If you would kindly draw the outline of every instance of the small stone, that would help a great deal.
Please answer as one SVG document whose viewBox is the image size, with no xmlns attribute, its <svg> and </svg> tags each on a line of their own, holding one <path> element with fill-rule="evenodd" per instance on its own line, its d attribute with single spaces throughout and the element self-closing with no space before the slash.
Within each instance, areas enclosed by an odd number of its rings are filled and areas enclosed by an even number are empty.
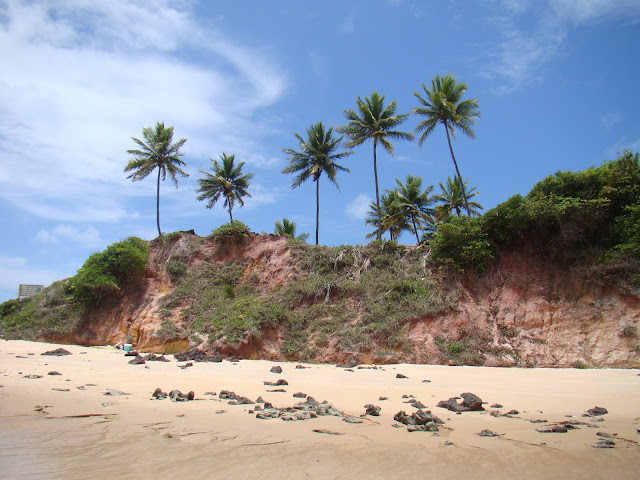
<svg viewBox="0 0 640 480">
<path fill-rule="evenodd" d="M 495 432 L 488 429 L 485 429 L 476 435 L 483 437 L 499 437 L 499 434 Z"/>
<path fill-rule="evenodd" d="M 294 393 L 293 396 L 295 398 L 305 398 L 308 396 L 305 393 L 301 392 L 296 392 L 298 393 Z"/>
<path fill-rule="evenodd" d="M 128 362 L 128 364 L 135 365 L 141 365 L 146 363 L 144 359 L 141 357 L 134 357 L 133 359 Z"/>
<path fill-rule="evenodd" d="M 274 366 L 270 368 L 270 373 L 274 373 L 278 374 L 282 373 L 282 368 L 279 366 Z"/>
<path fill-rule="evenodd" d="M 60 375 L 62 374 L 56 371 L 51 371 L 46 374 L 48 375 L 55 376 Z"/>
<path fill-rule="evenodd" d="M 368 404 L 363 407 L 366 409 L 365 415 L 375 416 L 379 416 L 380 414 L 381 407 L 375 406 L 371 404 Z"/>
<path fill-rule="evenodd" d="M 490 408 L 494 408 L 496 409 L 503 408 L 503 405 L 496 403 L 492 405 L 491 404 Z"/>
<path fill-rule="evenodd" d="M 422 383 L 431 383 L 431 380 L 425 379 L 426 380 L 422 380 Z"/>
<path fill-rule="evenodd" d="M 351 416 L 346 416 L 342 418 L 342 421 L 347 422 L 345 423 L 359 424 L 363 423 L 363 420 L 359 418 Z"/>
<path fill-rule="evenodd" d="M 519 411 L 515 410 L 511 410 L 504 415 L 518 415 L 519 413 Z"/>
<path fill-rule="evenodd" d="M 384 396 L 380 396 L 379 399 L 379 401 L 383 401 L 388 400 L 388 397 Z"/>
<path fill-rule="evenodd" d="M 23 377 L 23 378 L 30 379 L 37 379 L 44 378 L 40 375 L 31 374 Z"/>
<path fill-rule="evenodd" d="M 310 367 L 306 367 L 302 365 L 297 365 L 296 364 L 295 369 L 305 369 Z"/>
<path fill-rule="evenodd" d="M 566 433 L 568 430 L 566 426 L 562 425 L 546 425 L 536 429 L 537 432 L 542 433 Z"/>
<path fill-rule="evenodd" d="M 408 377 L 400 373 L 398 373 L 397 375 L 396 373 L 396 378 L 399 379 L 407 379 Z"/>
<path fill-rule="evenodd" d="M 449 441 L 445 441 L 444 444 L 446 446 L 452 446 L 455 444 Z"/>
<path fill-rule="evenodd" d="M 586 413 L 591 416 L 599 416 L 607 414 L 608 412 L 606 408 L 596 406 L 596 407 L 589 409 Z"/>
</svg>

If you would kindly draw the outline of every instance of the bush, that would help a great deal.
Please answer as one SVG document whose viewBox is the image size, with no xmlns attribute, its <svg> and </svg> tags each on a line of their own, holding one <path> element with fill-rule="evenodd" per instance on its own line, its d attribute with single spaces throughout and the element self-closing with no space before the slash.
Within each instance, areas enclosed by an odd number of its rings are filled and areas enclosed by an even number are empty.
<svg viewBox="0 0 640 480">
<path fill-rule="evenodd" d="M 78 303 L 84 306 L 99 305 L 105 298 L 127 286 L 136 284 L 141 278 L 148 259 L 148 244 L 137 237 L 129 237 L 128 239 L 110 245 L 105 251 L 92 254 L 83 265 L 75 276 L 70 279 L 67 290 Z"/>
<path fill-rule="evenodd" d="M 215 238 L 223 240 L 226 239 L 231 239 L 240 240 L 248 236 L 250 232 L 248 226 L 242 222 L 236 221 L 224 224 L 213 230 L 211 235 Z"/>
<path fill-rule="evenodd" d="M 453 263 L 458 269 L 465 271 L 472 269 L 479 273 L 484 272 L 486 262 L 494 257 L 491 244 L 482 228 L 482 223 L 481 219 L 470 217 L 452 218 L 446 223 L 439 225 L 431 243 L 432 253 L 434 259 L 447 263 Z"/>
</svg>

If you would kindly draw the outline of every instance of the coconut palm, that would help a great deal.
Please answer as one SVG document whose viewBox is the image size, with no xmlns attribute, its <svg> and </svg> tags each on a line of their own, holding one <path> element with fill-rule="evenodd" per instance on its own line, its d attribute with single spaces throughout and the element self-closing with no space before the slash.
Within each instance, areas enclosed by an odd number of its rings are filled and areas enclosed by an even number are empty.
<svg viewBox="0 0 640 480">
<path fill-rule="evenodd" d="M 295 222 L 291 221 L 284 217 L 282 222 L 276 220 L 275 223 L 274 234 L 279 235 L 286 236 L 290 238 L 294 238 L 305 241 L 308 239 L 309 235 L 308 233 L 303 233 L 297 236 L 296 235 L 296 226 Z"/>
<path fill-rule="evenodd" d="M 442 202 L 441 206 L 444 210 L 445 216 L 451 215 L 455 210 L 456 217 L 460 217 L 462 208 L 464 205 L 469 215 L 479 215 L 479 210 L 484 209 L 479 203 L 467 200 L 478 195 L 476 187 L 468 188 L 468 180 L 461 186 L 457 176 L 452 180 L 449 176 L 445 185 L 440 182 L 439 183 L 442 192 L 434 197 L 435 200 Z M 467 201 L 465 204 L 465 195 Z"/>
<path fill-rule="evenodd" d="M 434 210 L 429 206 L 433 203 L 434 199 L 429 196 L 434 187 L 430 186 L 422 191 L 422 178 L 408 175 L 404 184 L 396 178 L 397 186 L 395 190 L 397 195 L 397 200 L 405 218 L 411 222 L 409 230 L 415 234 L 417 243 L 421 242 L 418 234 L 418 230 L 425 221 L 434 214 Z"/>
<path fill-rule="evenodd" d="M 235 154 L 227 155 L 223 152 L 220 158 L 222 165 L 217 160 L 211 159 L 212 165 L 212 170 L 213 174 L 202 171 L 199 172 L 205 175 L 198 180 L 200 187 L 195 191 L 200 194 L 197 198 L 199 201 L 208 200 L 206 208 L 212 208 L 222 195 L 225 199 L 223 206 L 227 209 L 230 216 L 230 222 L 233 223 L 232 211 L 237 201 L 242 207 L 244 204 L 243 196 L 251 197 L 247 190 L 254 175 L 253 173 L 249 173 L 243 174 L 242 169 L 246 162 L 235 163 Z"/>
<path fill-rule="evenodd" d="M 378 217 L 378 206 L 372 201 L 369 206 L 369 211 L 365 220 L 365 224 L 374 227 L 374 231 L 366 235 L 366 238 L 378 237 L 378 232 L 389 232 L 391 241 L 396 241 L 401 233 L 410 228 L 398 198 L 397 190 L 387 191 L 381 195 L 380 214 L 382 215 Z M 378 218 L 381 219 L 381 227 L 379 227 Z"/>
<path fill-rule="evenodd" d="M 467 89 L 468 85 L 462 82 L 458 83 L 452 74 L 448 74 L 443 77 L 436 75 L 432 82 L 432 90 L 427 89 L 423 82 L 422 87 L 426 97 L 422 97 L 417 91 L 412 92 L 423 106 L 412 109 L 412 113 L 425 117 L 416 127 L 415 132 L 421 134 L 418 140 L 419 147 L 440 123 L 444 125 L 450 152 L 460 184 L 464 187 L 462 178 L 451 144 L 451 136 L 455 137 L 455 130 L 459 130 L 470 138 L 475 138 L 475 133 L 472 127 L 476 124 L 476 120 L 480 115 L 478 104 L 479 99 L 461 100 Z M 462 190 L 463 199 L 467 214 L 472 215 L 466 200 L 468 195 Z"/>
<path fill-rule="evenodd" d="M 336 180 L 337 172 L 342 171 L 349 173 L 349 169 L 339 165 L 335 161 L 346 157 L 354 153 L 350 151 L 337 152 L 343 137 L 334 137 L 332 126 L 327 131 L 321 121 L 312 125 L 306 130 L 307 136 L 306 141 L 299 134 L 293 133 L 299 142 L 300 151 L 289 149 L 282 149 L 289 157 L 289 164 L 281 173 L 296 173 L 291 187 L 295 189 L 311 177 L 316 184 L 316 224 L 315 241 L 317 246 L 319 239 L 319 180 L 323 172 L 331 183 L 339 190 L 339 186 Z"/>
<path fill-rule="evenodd" d="M 179 151 L 187 140 L 183 138 L 173 143 L 174 126 L 165 127 L 163 122 L 157 122 L 155 127 L 147 127 L 142 129 L 144 141 L 137 138 L 131 137 L 141 148 L 127 150 L 127 153 L 133 156 L 124 168 L 125 172 L 134 171 L 127 178 L 137 181 L 146 178 L 154 169 L 158 168 L 157 187 L 157 200 L 156 204 L 157 216 L 157 225 L 159 236 L 162 236 L 159 215 L 160 181 L 166 179 L 167 173 L 177 188 L 178 184 L 177 176 L 189 176 L 180 167 L 187 164 L 179 158 L 185 154 Z"/>
<path fill-rule="evenodd" d="M 376 206 L 378 233 L 376 238 L 380 241 L 382 234 L 382 225 L 378 182 L 376 149 L 379 142 L 389 154 L 393 156 L 393 146 L 390 140 L 413 140 L 413 135 L 409 133 L 393 130 L 407 118 L 409 114 L 396 114 L 397 102 L 392 100 L 385 108 L 384 103 L 385 96 L 374 91 L 369 98 L 356 98 L 357 112 L 351 109 L 343 111 L 345 116 L 349 122 L 346 126 L 339 127 L 338 131 L 345 134 L 349 137 L 349 142 L 345 145 L 349 148 L 360 145 L 369 139 L 373 141 L 373 161 L 376 198 Z"/>
</svg>

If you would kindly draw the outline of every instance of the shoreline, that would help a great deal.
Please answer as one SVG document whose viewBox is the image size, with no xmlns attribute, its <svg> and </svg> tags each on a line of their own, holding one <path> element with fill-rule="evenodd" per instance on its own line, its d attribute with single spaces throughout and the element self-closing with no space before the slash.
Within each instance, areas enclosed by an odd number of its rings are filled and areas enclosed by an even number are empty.
<svg viewBox="0 0 640 480">
<path fill-rule="evenodd" d="M 149 476 L 187 475 L 197 479 L 232 474 L 237 478 L 341 478 L 347 473 L 365 478 L 389 478 L 401 475 L 432 475 L 436 478 L 453 478 L 464 474 L 472 477 L 506 478 L 516 474 L 522 478 L 567 478 L 567 472 L 585 478 L 635 478 L 640 467 L 640 377 L 637 370 L 462 367 L 403 364 L 348 370 L 329 365 L 302 364 L 309 368 L 295 369 L 296 363 L 243 360 L 236 362 L 196 363 L 182 370 L 183 362 L 148 362 L 144 365 L 130 365 L 120 349 L 61 345 L 73 355 L 50 357 L 40 355 L 60 345 L 20 341 L 0 341 L 0 399 L 2 432 L 9 432 L 0 448 L 2 463 L 19 478 L 112 478 L 115 467 L 119 478 L 143 478 Z M 320 416 L 301 421 L 263 420 L 248 412 L 257 405 L 230 405 L 218 395 L 224 389 L 255 401 L 259 396 L 281 409 L 305 400 L 292 395 L 301 391 L 321 402 L 325 400 L 346 415 L 362 419 L 362 423 L 348 424 L 337 416 Z M 410 395 L 445 422 L 437 432 L 410 432 L 392 418 L 398 412 L 414 413 Z M 485 402 L 485 411 L 456 413 L 435 406 L 439 402 L 459 395 L 471 391 Z M 194 401 L 178 402 L 151 399 L 154 389 L 194 391 Z M 569 421 L 586 423 L 565 433 L 539 433 L 537 428 Z M 615 445 L 608 449 L 593 448 L 602 437 L 597 432 L 611 435 Z M 581 417 L 590 407 L 606 407 L 608 414 L 597 417 Z M 381 407 L 380 416 L 362 416 L 368 403 Z M 488 438 L 477 436 L 484 429 L 495 431 L 500 436 Z M 280 386 L 263 385 L 284 378 L 288 384 Z M 269 372 L 274 365 L 282 368 L 280 375 Z M 324 430 L 341 435 L 319 434 L 313 430 Z M 115 390 L 127 395 L 104 395 Z M 509 410 L 518 410 L 517 414 L 504 416 Z M 503 408 L 489 408 L 498 402 Z M 62 375 L 46 375 L 55 370 Z"/>
</svg>

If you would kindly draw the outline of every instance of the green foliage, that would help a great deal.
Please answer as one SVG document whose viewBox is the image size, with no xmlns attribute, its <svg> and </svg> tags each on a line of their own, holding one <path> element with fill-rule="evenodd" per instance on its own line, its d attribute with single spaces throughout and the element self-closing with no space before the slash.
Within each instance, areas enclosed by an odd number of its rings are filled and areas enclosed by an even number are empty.
<svg viewBox="0 0 640 480">
<path fill-rule="evenodd" d="M 69 280 L 67 290 L 78 303 L 86 307 L 98 305 L 108 296 L 127 286 L 135 285 L 141 278 L 148 259 L 148 244 L 137 237 L 129 237 L 128 239 L 110 245 L 105 251 L 92 254 L 83 265 L 76 275 Z"/>
<path fill-rule="evenodd" d="M 491 242 L 482 227 L 482 220 L 471 217 L 451 217 L 448 222 L 439 226 L 431 242 L 433 258 L 444 263 L 451 263 L 461 270 L 466 271 L 472 269 L 479 273 L 484 272 L 486 262 L 494 257 Z"/>
<path fill-rule="evenodd" d="M 165 268 L 172 282 L 176 283 L 178 281 L 186 274 L 187 268 L 185 262 L 174 259 L 171 259 L 166 263 Z"/>
<path fill-rule="evenodd" d="M 245 224 L 241 222 L 237 221 L 233 221 L 219 226 L 219 227 L 213 230 L 211 236 L 218 239 L 223 240 L 230 239 L 239 241 L 248 236 L 250 232 L 249 227 Z"/>
</svg>

